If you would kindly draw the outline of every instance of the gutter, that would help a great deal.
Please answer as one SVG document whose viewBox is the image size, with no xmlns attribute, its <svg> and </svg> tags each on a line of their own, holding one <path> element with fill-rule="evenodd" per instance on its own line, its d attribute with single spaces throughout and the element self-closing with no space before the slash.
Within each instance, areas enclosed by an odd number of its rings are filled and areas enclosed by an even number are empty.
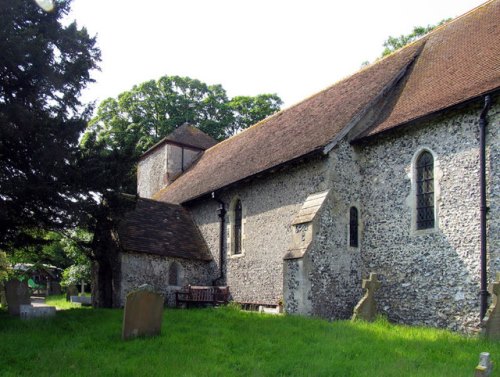
<svg viewBox="0 0 500 377">
<path fill-rule="evenodd" d="M 226 211 L 225 207 L 225 203 L 221 200 L 216 198 L 215 191 L 211 193 L 212 198 L 219 203 L 219 207 L 216 212 L 219 218 L 219 227 L 220 225 L 219 234 L 219 258 L 220 256 L 219 265 L 219 276 L 213 280 L 212 285 L 215 286 L 217 281 L 221 282 L 224 278 L 224 239 L 225 219 Z"/>
<path fill-rule="evenodd" d="M 485 316 L 487 308 L 487 299 L 488 297 L 487 284 L 487 213 L 488 209 L 486 203 L 486 137 L 487 115 L 491 105 L 491 96 L 487 94 L 484 98 L 484 106 L 479 118 L 480 156 L 480 182 L 479 180 L 480 188 L 480 319 L 482 320 Z"/>
</svg>

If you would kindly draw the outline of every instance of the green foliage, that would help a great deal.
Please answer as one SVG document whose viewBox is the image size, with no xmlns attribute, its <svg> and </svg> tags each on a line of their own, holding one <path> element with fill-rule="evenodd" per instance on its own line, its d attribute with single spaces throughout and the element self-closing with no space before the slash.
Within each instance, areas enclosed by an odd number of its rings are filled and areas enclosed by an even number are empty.
<svg viewBox="0 0 500 377">
<path fill-rule="evenodd" d="M 208 85 L 198 80 L 187 77 L 171 76 L 163 76 L 157 81 L 151 80 L 135 86 L 129 91 L 122 93 L 116 98 L 108 98 L 99 105 L 96 116 L 90 121 L 81 141 L 82 148 L 87 157 L 93 161 L 94 176 L 106 188 L 112 187 L 118 191 L 135 193 L 136 177 L 135 164 L 140 155 L 164 137 L 186 122 L 194 125 L 217 140 L 222 140 L 278 111 L 283 101 L 276 95 L 266 94 L 253 97 L 236 97 L 230 100 L 221 85 Z"/>
<path fill-rule="evenodd" d="M 90 262 L 83 264 L 73 265 L 69 267 L 63 271 L 63 278 L 60 284 L 65 287 L 72 285 L 77 285 L 83 281 L 87 283 L 91 281 L 91 269 Z"/>
<path fill-rule="evenodd" d="M 0 249 L 6 251 L 28 245 L 43 244 L 47 241 L 32 229 L 58 230 L 74 226 L 81 218 L 80 204 L 88 191 L 82 183 L 78 166 L 79 154 L 78 141 L 91 113 L 91 107 L 82 107 L 79 97 L 81 91 L 91 80 L 89 71 L 96 68 L 101 53 L 95 46 L 95 39 L 90 37 L 85 29 L 79 29 L 75 23 L 64 25 L 59 21 L 69 13 L 70 0 L 58 0 L 54 10 L 48 13 L 39 8 L 34 1 L 18 0 L 0 0 L 0 177 Z"/>
<path fill-rule="evenodd" d="M 7 256 L 5 252 L 0 251 L 0 282 L 8 279 L 10 272 L 11 274 L 11 269 L 10 264 L 7 258 Z"/>
<path fill-rule="evenodd" d="M 85 376 L 281 376 L 307 376 L 398 377 L 402 376 L 443 377 L 467 377 L 472 375 L 480 352 L 490 352 L 496 364 L 500 354 L 500 343 L 465 337 L 442 330 L 392 325 L 385 321 L 372 323 L 343 321 L 330 322 L 297 316 L 277 316 L 249 313 L 223 308 L 211 309 L 165 310 L 161 336 L 124 342 L 120 338 L 123 310 L 89 309 L 73 309 L 60 311 L 54 319 L 25 321 L 0 313 L 0 354 L 5 362 L 2 366 L 2 375 L 9 376 L 25 375 L 50 376 L 80 375 Z"/>
<path fill-rule="evenodd" d="M 384 49 L 382 53 L 381 57 L 388 55 L 397 50 L 409 44 L 422 37 L 437 27 L 442 25 L 452 20 L 449 18 L 441 20 L 438 24 L 434 25 L 420 26 L 415 26 L 412 32 L 406 35 L 401 35 L 398 37 L 389 36 L 387 40 L 383 43 Z"/>
</svg>

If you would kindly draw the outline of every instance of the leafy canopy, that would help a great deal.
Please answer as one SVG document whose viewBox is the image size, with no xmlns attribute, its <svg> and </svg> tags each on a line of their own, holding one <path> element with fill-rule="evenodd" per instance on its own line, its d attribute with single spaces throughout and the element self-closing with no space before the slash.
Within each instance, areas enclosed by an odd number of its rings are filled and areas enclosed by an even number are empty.
<svg viewBox="0 0 500 377">
<path fill-rule="evenodd" d="M 0 249 L 22 246 L 38 241 L 34 229 L 61 229 L 75 225 L 80 214 L 78 201 L 86 195 L 77 166 L 79 157 L 78 138 L 85 127 L 92 109 L 83 107 L 79 99 L 80 91 L 92 80 L 89 72 L 97 67 L 101 55 L 95 44 L 95 39 L 90 37 L 85 29 L 79 29 L 74 22 L 64 27 L 59 20 L 69 12 L 70 0 L 59 0 L 51 13 L 45 12 L 32 1 L 22 0 L 0 0 L 0 221 Z"/>
<path fill-rule="evenodd" d="M 96 174 L 105 170 L 110 183 L 119 182 L 118 190 L 135 193 L 135 164 L 140 155 L 161 139 L 186 122 L 192 124 L 217 140 L 223 140 L 278 111 L 282 103 L 281 99 L 275 94 L 266 94 L 254 96 L 240 96 L 229 99 L 222 85 L 208 85 L 198 80 L 187 77 L 173 76 L 164 76 L 159 79 L 145 82 L 121 94 L 116 98 L 108 98 L 99 105 L 96 116 L 90 121 L 81 142 L 82 147 L 89 158 L 95 160 Z"/>
<path fill-rule="evenodd" d="M 434 25 L 420 26 L 415 26 L 412 32 L 406 35 L 401 35 L 398 37 L 389 36 L 387 40 L 383 43 L 384 49 L 381 56 L 382 57 L 386 56 L 399 49 L 413 42 L 427 34 L 433 30 L 437 27 L 442 25 L 452 20 L 449 18 L 441 20 L 438 24 Z"/>
</svg>

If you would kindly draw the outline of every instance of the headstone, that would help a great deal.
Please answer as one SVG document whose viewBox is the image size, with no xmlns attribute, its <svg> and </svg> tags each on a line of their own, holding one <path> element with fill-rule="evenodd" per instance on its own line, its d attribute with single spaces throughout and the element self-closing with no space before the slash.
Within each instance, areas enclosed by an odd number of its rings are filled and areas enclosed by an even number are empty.
<svg viewBox="0 0 500 377">
<path fill-rule="evenodd" d="M 493 364 L 490 359 L 490 354 L 486 352 L 484 352 L 480 354 L 479 365 L 475 368 L 475 372 L 474 377 L 490 377 L 493 369 Z"/>
<path fill-rule="evenodd" d="M 55 316 L 56 312 L 56 308 L 53 306 L 40 306 L 24 305 L 20 305 L 20 315 L 21 319 L 28 319 L 39 318 L 50 317 Z"/>
<path fill-rule="evenodd" d="M 379 288 L 381 284 L 376 273 L 370 273 L 369 279 L 363 279 L 362 285 L 363 289 L 367 290 L 363 298 L 359 302 L 354 309 L 354 313 L 352 319 L 353 321 L 359 319 L 371 322 L 375 320 L 377 312 L 377 307 L 376 302 L 374 297 L 375 291 Z"/>
<path fill-rule="evenodd" d="M 496 280 L 490 287 L 490 292 L 493 297 L 492 303 L 488 310 L 486 315 L 482 323 L 482 327 L 487 338 L 494 340 L 500 340 L 500 309 L 498 297 L 500 294 L 500 274 L 497 274 Z"/>
<path fill-rule="evenodd" d="M 77 296 L 78 294 L 78 290 L 76 286 L 74 285 L 69 285 L 66 289 L 66 301 L 70 301 L 72 295 L 73 296 Z"/>
<path fill-rule="evenodd" d="M 161 331 L 163 313 L 164 299 L 161 294 L 154 292 L 153 288 L 149 285 L 144 285 L 127 295 L 126 300 L 123 320 L 122 335 L 122 339 L 125 340 L 142 336 L 150 336 L 159 335 Z"/>
<path fill-rule="evenodd" d="M 16 279 L 6 281 L 5 286 L 6 296 L 9 314 L 19 316 L 20 312 L 20 305 L 30 305 L 30 292 L 27 282 L 22 282 Z"/>
</svg>

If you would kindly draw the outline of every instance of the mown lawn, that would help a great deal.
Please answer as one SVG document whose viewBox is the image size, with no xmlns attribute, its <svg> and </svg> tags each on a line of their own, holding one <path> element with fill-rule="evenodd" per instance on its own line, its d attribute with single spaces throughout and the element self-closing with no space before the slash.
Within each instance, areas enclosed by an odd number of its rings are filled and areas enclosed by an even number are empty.
<svg viewBox="0 0 500 377">
<path fill-rule="evenodd" d="M 444 377 L 473 376 L 480 352 L 489 351 L 497 365 L 500 361 L 500 344 L 474 338 L 466 338 L 450 332 L 391 325 L 383 320 L 373 324 L 342 321 L 334 322 L 291 316 L 271 316 L 242 312 L 229 308 L 177 310 L 165 310 L 161 336 L 124 342 L 120 339 L 123 310 L 116 310 L 73 308 L 58 312 L 54 319 L 23 321 L 0 311 L 0 376 L 7 376 L 371 376 L 435 376 Z"/>
</svg>

